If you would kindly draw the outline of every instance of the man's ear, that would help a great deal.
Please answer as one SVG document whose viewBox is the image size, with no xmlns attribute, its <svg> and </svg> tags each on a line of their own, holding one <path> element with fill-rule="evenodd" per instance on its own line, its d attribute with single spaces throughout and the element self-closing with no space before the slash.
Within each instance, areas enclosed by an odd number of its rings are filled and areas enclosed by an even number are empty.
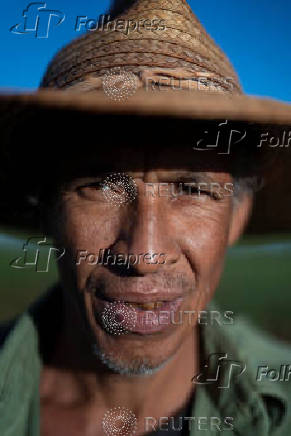
<svg viewBox="0 0 291 436">
<path fill-rule="evenodd" d="M 251 214 L 253 203 L 253 195 L 249 193 L 245 193 L 239 198 L 234 200 L 235 202 L 233 206 L 233 210 L 230 225 L 228 241 L 228 245 L 232 245 L 236 242 L 243 232 L 248 222 L 249 218 Z"/>
</svg>

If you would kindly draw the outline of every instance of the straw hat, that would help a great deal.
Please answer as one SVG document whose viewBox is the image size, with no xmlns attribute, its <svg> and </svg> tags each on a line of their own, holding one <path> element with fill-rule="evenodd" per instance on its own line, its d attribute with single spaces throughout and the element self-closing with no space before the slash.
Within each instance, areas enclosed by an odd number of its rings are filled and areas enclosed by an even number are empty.
<svg viewBox="0 0 291 436">
<path fill-rule="evenodd" d="M 13 104 L 38 107 L 42 106 L 48 109 L 63 108 L 94 112 L 120 112 L 163 115 L 206 119 L 221 118 L 247 120 L 260 123 L 289 124 L 291 120 L 291 106 L 277 101 L 254 98 L 244 95 L 235 72 L 227 57 L 203 28 L 185 0 L 116 0 L 111 13 L 114 22 L 106 25 L 103 31 L 99 28 L 76 39 L 59 51 L 49 64 L 38 91 L 29 95 L 1 95 L 2 107 L 11 109 Z M 106 94 L 106 87 L 110 89 L 110 75 L 117 75 L 124 75 L 123 88 L 127 87 L 129 96 L 114 99 L 114 83 L 112 83 L 112 98 Z M 136 31 L 132 30 L 138 20 L 140 25 Z M 126 32 L 127 23 L 131 21 L 132 27 Z M 117 15 L 117 11 L 124 7 L 124 11 Z M 162 91 L 169 87 L 168 92 Z M 136 81 L 129 81 L 134 77 Z"/>
<path fill-rule="evenodd" d="M 12 147 L 11 140 L 20 119 L 27 120 L 27 113 L 47 121 L 53 117 L 59 120 L 64 114 L 75 119 L 76 114 L 90 114 L 99 117 L 102 123 L 105 115 L 118 116 L 124 115 L 129 123 L 132 117 L 166 118 L 188 120 L 228 120 L 253 126 L 260 132 L 273 132 L 276 137 L 280 136 L 280 132 L 287 131 L 291 124 L 291 105 L 271 99 L 257 98 L 245 95 L 242 90 L 237 75 L 227 57 L 207 33 L 185 0 L 115 0 L 110 12 L 111 20 L 95 30 L 89 29 L 87 33 L 73 41 L 58 52 L 49 64 L 37 92 L 30 94 L 0 95 L 0 140 Z"/>
</svg>

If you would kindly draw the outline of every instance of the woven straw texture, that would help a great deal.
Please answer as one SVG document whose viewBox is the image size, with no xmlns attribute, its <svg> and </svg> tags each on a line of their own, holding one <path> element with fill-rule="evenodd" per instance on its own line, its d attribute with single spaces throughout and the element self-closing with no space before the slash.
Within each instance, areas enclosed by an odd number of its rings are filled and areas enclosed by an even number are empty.
<svg viewBox="0 0 291 436">
<path fill-rule="evenodd" d="M 133 113 L 142 115 L 165 116 L 196 119 L 224 119 L 245 121 L 257 124 L 259 129 L 264 129 L 263 124 L 285 127 L 291 125 L 291 105 L 273 100 L 247 96 L 243 93 L 237 75 L 227 57 L 207 33 L 185 0 L 114 0 L 116 10 L 110 11 L 112 15 L 109 23 L 105 19 L 103 31 L 98 24 L 97 29 L 86 33 L 73 41 L 58 52 L 49 64 L 38 91 L 31 94 L 0 95 L 0 117 L 1 137 L 14 127 L 20 115 L 29 110 L 36 111 L 41 106 L 43 117 L 51 117 L 58 110 L 71 110 L 99 113 Z M 115 86 L 119 70 L 123 72 L 124 88 Z M 139 29 L 127 32 L 125 23 L 140 23 Z M 111 78 L 110 73 L 117 70 L 116 77 Z M 144 21 L 153 24 L 155 19 L 156 25 L 147 26 Z M 129 5 L 126 10 L 123 5 Z"/>
<path fill-rule="evenodd" d="M 74 86 L 83 91 L 87 91 L 100 88 L 100 79 L 111 68 L 120 67 L 135 74 L 143 87 L 143 75 L 153 73 L 163 77 L 179 77 L 179 81 L 190 77 L 198 79 L 202 77 L 210 79 L 217 91 L 239 94 L 242 92 L 236 73 L 226 56 L 205 31 L 185 0 L 137 0 L 129 9 L 121 14 L 109 24 L 105 22 L 103 30 L 90 31 L 83 36 L 73 41 L 57 53 L 49 65 L 40 86 L 47 87 L 66 88 Z M 116 22 L 119 18 L 125 23 L 140 22 L 138 29 L 127 34 L 125 30 L 117 32 Z M 156 25 L 143 25 L 145 19 Z M 164 26 L 157 25 L 162 22 Z"/>
</svg>

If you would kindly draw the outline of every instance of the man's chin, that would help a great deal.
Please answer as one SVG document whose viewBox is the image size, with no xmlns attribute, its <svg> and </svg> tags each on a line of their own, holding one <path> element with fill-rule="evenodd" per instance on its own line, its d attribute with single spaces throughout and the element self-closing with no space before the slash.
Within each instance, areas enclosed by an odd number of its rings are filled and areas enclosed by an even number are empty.
<svg viewBox="0 0 291 436">
<path fill-rule="evenodd" d="M 165 329 L 153 333 L 143 334 L 128 331 L 124 332 L 114 329 L 108 331 L 105 325 L 96 318 L 91 301 L 87 301 L 88 319 L 91 330 L 95 338 L 93 348 L 94 354 L 107 370 L 120 374 L 131 376 L 140 376 L 151 375 L 157 372 L 166 366 L 178 353 L 183 344 L 184 340 L 192 329 L 187 329 L 186 325 L 170 325 Z M 111 326 L 115 326 L 114 322 Z"/>
<path fill-rule="evenodd" d="M 171 361 L 174 356 L 174 354 L 158 361 L 152 358 L 148 357 L 137 357 L 135 356 L 130 359 L 130 358 L 112 353 L 113 352 L 104 352 L 98 345 L 94 345 L 93 348 L 94 355 L 97 356 L 100 361 L 106 368 L 115 373 L 128 376 L 148 376 L 152 375 L 156 373 L 167 365 L 169 361 Z"/>
<path fill-rule="evenodd" d="M 92 350 L 94 354 L 105 367 L 115 373 L 131 376 L 143 376 L 155 374 L 166 366 L 173 358 L 179 354 L 179 351 L 183 344 L 183 329 L 177 328 L 172 330 L 166 334 L 164 333 L 149 335 L 138 335 L 134 334 L 114 335 L 110 334 L 99 326 L 95 324 L 93 330 L 95 338 Z"/>
</svg>

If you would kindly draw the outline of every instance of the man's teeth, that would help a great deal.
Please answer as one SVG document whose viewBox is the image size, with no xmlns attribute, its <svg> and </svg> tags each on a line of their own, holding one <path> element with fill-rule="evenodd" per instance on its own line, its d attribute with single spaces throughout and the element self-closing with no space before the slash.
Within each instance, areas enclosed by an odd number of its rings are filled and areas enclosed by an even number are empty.
<svg viewBox="0 0 291 436">
<path fill-rule="evenodd" d="M 163 306 L 164 302 L 162 301 L 157 301 L 157 302 L 139 303 L 127 303 L 131 306 L 135 308 L 137 308 L 143 310 L 154 310 L 159 309 Z"/>
</svg>

